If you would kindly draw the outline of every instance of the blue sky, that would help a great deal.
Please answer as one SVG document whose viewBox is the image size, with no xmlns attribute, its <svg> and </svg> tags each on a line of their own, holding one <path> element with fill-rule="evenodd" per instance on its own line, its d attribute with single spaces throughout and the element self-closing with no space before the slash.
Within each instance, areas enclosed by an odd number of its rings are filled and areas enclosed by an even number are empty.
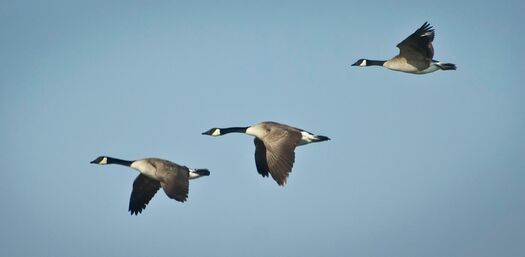
<svg viewBox="0 0 525 257">
<path fill-rule="evenodd" d="M 0 116 L 0 160 L 2 164 L 0 195 L 0 256 L 388 256 L 525 256 L 525 157 L 525 103 L 522 20 L 524 1 L 474 3 L 457 1 L 413 2 L 363 1 L 220 1 L 84 1 L 5 1 L 0 4 Z M 266 120 L 278 121 L 331 137 L 332 141 L 298 147 L 293 171 L 284 189 L 257 174 L 253 157 L 253 139 L 242 134 L 211 138 L 199 134 L 212 127 L 244 126 Z M 151 157 L 165 158 L 190 167 L 211 169 L 211 176 L 191 182 L 188 202 L 181 204 L 159 192 L 140 216 L 131 216 L 126 212 L 135 171 L 117 166 L 96 166 L 88 163 L 101 154 L 130 160 Z M 349 66 L 359 58 L 386 59 L 398 54 L 395 45 L 428 20 L 436 28 L 435 59 L 457 64 L 458 70 L 416 76 L 375 67 L 359 68 Z"/>
</svg>

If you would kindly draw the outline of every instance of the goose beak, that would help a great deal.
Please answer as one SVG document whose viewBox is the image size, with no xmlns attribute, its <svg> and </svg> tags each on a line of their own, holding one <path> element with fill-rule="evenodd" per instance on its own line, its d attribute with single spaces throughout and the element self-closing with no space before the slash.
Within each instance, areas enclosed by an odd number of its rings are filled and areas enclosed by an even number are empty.
<svg viewBox="0 0 525 257">
<path fill-rule="evenodd" d="M 93 164 L 97 164 L 96 160 L 94 160 L 89 163 Z"/>
<path fill-rule="evenodd" d="M 350 66 L 359 66 L 359 61 L 356 62 Z"/>
<path fill-rule="evenodd" d="M 212 135 L 212 134 L 214 130 L 215 129 L 211 129 L 209 130 L 208 130 L 204 132 L 201 133 L 201 135 Z"/>
</svg>

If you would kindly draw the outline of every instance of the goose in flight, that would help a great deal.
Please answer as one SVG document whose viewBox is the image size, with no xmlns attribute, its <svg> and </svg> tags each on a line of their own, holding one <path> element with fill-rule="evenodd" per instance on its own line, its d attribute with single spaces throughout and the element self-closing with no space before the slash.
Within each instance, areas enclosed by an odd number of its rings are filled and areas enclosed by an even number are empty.
<svg viewBox="0 0 525 257">
<path fill-rule="evenodd" d="M 396 46 L 401 50 L 398 55 L 388 60 L 384 61 L 364 59 L 360 59 L 352 65 L 361 67 L 372 66 L 382 66 L 392 70 L 415 74 L 424 74 L 436 71 L 437 70 L 456 70 L 456 65 L 451 63 L 443 63 L 433 59 L 434 51 L 432 43 L 435 35 L 434 30 L 427 21 L 422 26 Z"/>
<path fill-rule="evenodd" d="M 264 177 L 271 175 L 278 185 L 284 186 L 291 171 L 295 158 L 294 150 L 298 146 L 316 142 L 320 142 L 330 140 L 327 136 L 315 135 L 304 130 L 275 122 L 266 121 L 247 127 L 213 128 L 201 134 L 215 136 L 221 136 L 230 133 L 242 133 L 254 136 L 255 152 L 255 162 L 258 173 Z"/>
<path fill-rule="evenodd" d="M 155 158 L 148 158 L 131 161 L 123 160 L 106 156 L 101 156 L 90 162 L 90 163 L 99 165 L 116 164 L 130 167 L 140 172 L 134 182 L 129 204 L 129 210 L 133 216 L 143 211 L 161 186 L 168 197 L 180 202 L 185 202 L 188 196 L 189 186 L 189 179 L 193 179 L 205 176 L 209 176 L 210 172 L 206 169 L 191 169 L 166 160 Z"/>
</svg>

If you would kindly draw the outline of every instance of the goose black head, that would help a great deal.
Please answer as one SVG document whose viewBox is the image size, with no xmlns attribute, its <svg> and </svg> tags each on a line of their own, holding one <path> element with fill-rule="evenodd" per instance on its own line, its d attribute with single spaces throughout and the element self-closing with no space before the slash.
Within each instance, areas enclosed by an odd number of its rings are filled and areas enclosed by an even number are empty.
<svg viewBox="0 0 525 257">
<path fill-rule="evenodd" d="M 108 164 L 108 157 L 106 156 L 100 156 L 98 157 L 94 160 L 89 163 L 95 164 L 104 165 Z"/>
<path fill-rule="evenodd" d="M 369 60 L 365 59 L 360 59 L 353 64 L 350 66 L 359 66 L 361 67 L 368 66 L 367 63 L 368 65 L 367 61 Z"/>
<path fill-rule="evenodd" d="M 220 136 L 221 134 L 221 132 L 219 128 L 213 128 L 206 131 L 201 134 L 203 135 L 216 136 Z"/>
</svg>

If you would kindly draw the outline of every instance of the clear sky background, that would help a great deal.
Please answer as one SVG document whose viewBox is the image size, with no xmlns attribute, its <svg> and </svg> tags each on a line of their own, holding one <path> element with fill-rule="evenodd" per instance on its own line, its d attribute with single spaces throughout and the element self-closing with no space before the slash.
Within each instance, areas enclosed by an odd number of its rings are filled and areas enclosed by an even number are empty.
<svg viewBox="0 0 525 257">
<path fill-rule="evenodd" d="M 0 256 L 358 256 L 362 257 L 525 256 L 525 76 L 523 20 L 524 0 L 506 1 L 222 1 L 2 1 L 0 5 L 0 160 L 3 166 L 0 175 Z M 265 120 L 277 121 L 333 138 L 329 141 L 297 148 L 295 166 L 285 188 L 257 174 L 253 157 L 254 149 L 252 137 L 236 134 L 213 138 L 199 134 L 212 127 L 245 126 Z M 132 183 L 138 172 L 121 166 L 97 166 L 88 163 L 101 154 L 130 160 L 156 156 L 195 168 L 210 168 L 211 176 L 191 182 L 188 203 L 172 201 L 160 190 L 140 216 L 130 216 L 127 210 Z M 378 67 L 360 68 L 349 66 L 360 58 L 387 59 L 399 53 L 395 45 L 422 25 L 427 20 L 436 28 L 435 59 L 458 64 L 458 70 L 419 75 L 399 73 Z"/>
</svg>

